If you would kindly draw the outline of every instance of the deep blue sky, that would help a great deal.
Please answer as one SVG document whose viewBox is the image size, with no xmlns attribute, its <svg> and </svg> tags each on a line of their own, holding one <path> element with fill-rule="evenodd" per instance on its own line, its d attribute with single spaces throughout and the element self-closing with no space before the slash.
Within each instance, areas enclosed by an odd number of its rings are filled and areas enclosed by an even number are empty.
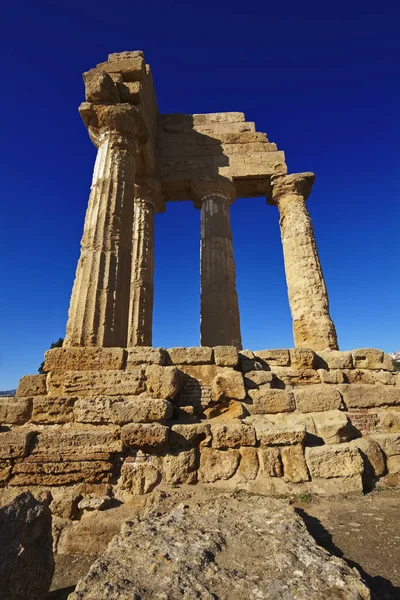
<svg viewBox="0 0 400 600">
<path fill-rule="evenodd" d="M 108 53 L 142 48 L 153 72 L 160 112 L 190 112 L 241 111 L 285 151 L 290 172 L 313 170 L 318 176 L 309 203 L 341 349 L 370 346 L 389 351 L 400 348 L 399 323 L 399 168 L 400 47 L 398 2 L 318 2 L 221 1 L 75 2 L 8 2 L 0 18 L 2 142 L 0 146 L 0 246 L 2 289 L 0 296 L 0 390 L 15 387 L 21 375 L 35 372 L 51 342 L 64 334 L 70 293 L 74 277 L 95 152 L 76 110 L 84 95 L 81 73 L 107 58 Z M 277 210 L 261 199 L 239 199 L 231 209 L 244 347 L 257 348 L 287 347 L 292 345 L 291 321 L 287 300 Z M 168 204 L 167 212 L 156 217 L 154 346 L 197 345 L 199 338 L 199 214 L 189 202 Z"/>
</svg>

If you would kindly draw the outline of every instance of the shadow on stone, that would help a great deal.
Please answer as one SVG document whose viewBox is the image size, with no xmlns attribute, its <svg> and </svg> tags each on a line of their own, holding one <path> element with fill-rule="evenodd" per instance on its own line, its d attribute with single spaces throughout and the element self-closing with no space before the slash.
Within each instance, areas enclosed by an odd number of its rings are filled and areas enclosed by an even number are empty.
<svg viewBox="0 0 400 600">
<path fill-rule="evenodd" d="M 350 567 L 358 570 L 365 582 L 370 587 L 371 593 L 371 600 L 399 600 L 400 596 L 400 587 L 393 586 L 389 579 L 379 576 L 371 576 L 356 562 L 346 557 L 340 548 L 335 545 L 331 534 L 322 524 L 317 518 L 310 515 L 300 508 L 295 508 L 298 515 L 302 518 L 307 529 L 310 534 L 319 545 L 335 556 L 343 559 Z"/>
</svg>

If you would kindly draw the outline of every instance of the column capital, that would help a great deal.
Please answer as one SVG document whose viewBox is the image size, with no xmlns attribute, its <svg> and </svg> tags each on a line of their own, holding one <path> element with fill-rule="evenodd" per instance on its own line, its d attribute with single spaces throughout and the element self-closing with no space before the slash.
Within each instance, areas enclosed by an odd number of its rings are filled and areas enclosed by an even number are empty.
<svg viewBox="0 0 400 600">
<path fill-rule="evenodd" d="M 154 179 L 148 179 L 141 179 L 137 180 L 134 187 L 135 189 L 135 202 L 142 201 L 146 202 L 150 204 L 155 208 L 155 212 L 165 212 L 165 200 L 161 185 L 159 181 Z"/>
<path fill-rule="evenodd" d="M 312 187 L 315 180 L 315 174 L 311 172 L 304 172 L 287 175 L 281 174 L 273 175 L 270 180 L 271 188 L 270 194 L 267 197 L 267 203 L 273 205 L 279 205 L 280 200 L 285 197 L 300 197 L 305 201 L 306 201 L 311 192 Z"/>
<path fill-rule="evenodd" d="M 95 104 L 88 102 L 83 102 L 79 108 L 79 112 L 88 130 L 93 143 L 98 147 L 104 137 L 111 134 L 116 134 L 129 141 L 133 141 L 137 145 L 146 143 L 148 139 L 148 132 L 142 114 L 138 108 L 127 103 L 107 105 L 103 104 Z"/>
<path fill-rule="evenodd" d="M 192 200 L 195 208 L 201 208 L 203 202 L 210 198 L 220 197 L 232 204 L 236 198 L 236 191 L 235 186 L 232 180 L 228 178 L 220 176 L 215 177 L 202 177 L 191 181 Z"/>
</svg>

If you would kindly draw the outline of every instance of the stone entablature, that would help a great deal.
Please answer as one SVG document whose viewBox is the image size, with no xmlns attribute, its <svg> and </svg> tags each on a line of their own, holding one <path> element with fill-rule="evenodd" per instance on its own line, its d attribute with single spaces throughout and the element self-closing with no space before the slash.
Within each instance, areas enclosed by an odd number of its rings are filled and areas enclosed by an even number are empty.
<svg viewBox="0 0 400 600">
<path fill-rule="evenodd" d="M 329 351 L 316 353 L 309 349 L 245 351 L 225 346 L 185 348 L 59 348 L 46 352 L 45 369 L 48 375 L 33 375 L 22 378 L 15 398 L 0 398 L 0 441 L 1 485 L 11 490 L 45 488 L 57 491 L 62 486 L 91 495 L 110 495 L 125 501 L 134 495 L 147 493 L 160 485 L 201 483 L 268 494 L 293 493 L 304 491 L 319 493 L 361 492 L 376 485 L 397 486 L 400 476 L 400 378 L 393 370 L 392 359 L 379 350 L 361 349 L 347 352 Z"/>
</svg>

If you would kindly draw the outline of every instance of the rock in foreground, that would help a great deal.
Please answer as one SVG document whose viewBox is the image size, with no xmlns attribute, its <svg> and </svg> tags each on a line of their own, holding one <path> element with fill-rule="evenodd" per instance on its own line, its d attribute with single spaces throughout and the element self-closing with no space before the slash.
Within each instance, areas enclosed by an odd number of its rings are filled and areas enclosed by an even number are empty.
<svg viewBox="0 0 400 600">
<path fill-rule="evenodd" d="M 54 571 L 54 561 L 52 549 L 51 514 L 48 506 L 37 501 L 28 491 L 17 496 L 11 503 L 0 509 L 0 600 L 43 600 L 46 596 L 50 586 Z"/>
<path fill-rule="evenodd" d="M 167 514 L 153 513 L 123 525 L 121 533 L 113 539 L 104 555 L 94 563 L 86 577 L 79 582 L 74 593 L 69 596 L 69 600 L 176 600 L 180 598 L 187 600 L 232 600 L 238 598 L 242 600 L 370 600 L 370 593 L 357 571 L 352 569 L 342 560 L 333 556 L 317 545 L 294 510 L 287 502 L 242 494 L 222 494 L 215 498 L 188 506 L 182 504 Z"/>
</svg>

